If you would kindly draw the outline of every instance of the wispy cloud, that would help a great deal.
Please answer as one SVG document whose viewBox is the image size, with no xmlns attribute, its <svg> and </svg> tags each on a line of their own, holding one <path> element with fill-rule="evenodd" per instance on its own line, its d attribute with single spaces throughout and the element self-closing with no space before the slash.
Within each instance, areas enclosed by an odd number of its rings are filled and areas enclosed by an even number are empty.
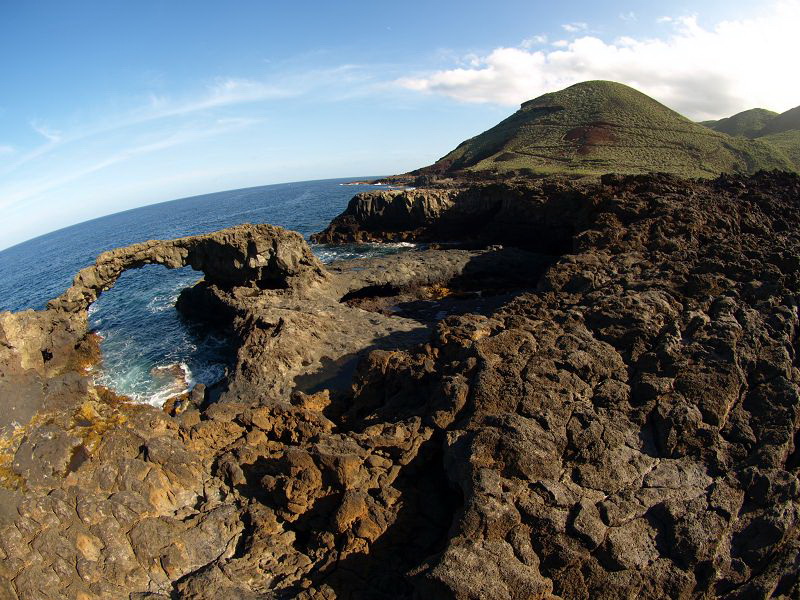
<svg viewBox="0 0 800 600">
<path fill-rule="evenodd" d="M 57 143 L 61 141 L 62 137 L 61 132 L 51 128 L 37 120 L 34 120 L 30 122 L 31 127 L 39 134 L 52 143 Z"/>
<path fill-rule="evenodd" d="M 637 39 L 629 37 L 606 41 L 592 35 L 554 42 L 555 50 L 534 50 L 523 47 L 500 47 L 481 57 L 478 65 L 448 69 L 424 75 L 401 78 L 395 83 L 409 90 L 446 95 L 460 101 L 514 105 L 547 92 L 589 79 L 609 79 L 629 84 L 693 118 L 715 118 L 757 106 L 783 111 L 800 103 L 800 78 L 787 76 L 785 57 L 800 56 L 800 38 L 795 30 L 800 18 L 800 1 L 794 0 L 766 7 L 764 16 L 744 20 L 724 21 L 709 29 L 701 27 L 696 16 L 670 18 L 666 24 L 668 31 L 659 38 Z"/>
<path fill-rule="evenodd" d="M 372 89 L 374 76 L 370 70 L 354 64 L 345 64 L 329 68 L 309 69 L 273 70 L 271 75 L 263 78 L 221 77 L 209 81 L 191 93 L 176 94 L 162 90 L 144 94 L 134 101 L 128 109 L 111 114 L 101 114 L 92 122 L 76 123 L 69 127 L 58 127 L 43 119 L 32 120 L 29 125 L 44 138 L 41 144 L 24 152 L 18 152 L 0 163 L 0 209 L 19 212 L 24 207 L 83 186 L 89 188 L 110 177 L 124 164 L 126 170 L 137 169 L 154 160 L 177 161 L 191 153 L 192 146 L 214 147 L 202 141 L 235 132 L 256 131 L 268 118 L 272 101 L 309 97 L 316 102 L 335 102 Z M 5 146 L 0 146 L 0 154 L 4 153 Z"/>
<path fill-rule="evenodd" d="M 286 85 L 274 84 L 243 78 L 220 78 L 213 81 L 197 96 L 193 98 L 173 100 L 165 96 L 150 95 L 150 103 L 136 110 L 126 119 L 121 120 L 120 125 L 125 126 L 146 121 L 184 115 L 205 110 L 242 104 L 289 98 L 301 94 L 303 90 Z"/>
<path fill-rule="evenodd" d="M 214 79 L 197 94 L 193 96 L 178 98 L 150 95 L 148 104 L 139 108 L 122 120 L 125 125 L 146 121 L 184 115 L 217 108 L 298 97 L 333 84 L 341 85 L 365 80 L 360 65 L 345 64 L 325 69 L 308 70 L 298 73 L 277 76 L 269 80 L 235 77 L 222 77 Z"/>
<path fill-rule="evenodd" d="M 584 22 L 574 22 L 561 25 L 562 29 L 570 33 L 574 33 L 588 29 L 588 24 Z"/>
<path fill-rule="evenodd" d="M 635 22 L 638 20 L 636 14 L 632 11 L 628 11 L 630 12 L 620 13 L 619 15 L 619 19 L 626 22 Z"/>
<path fill-rule="evenodd" d="M 171 133 L 148 140 L 141 140 L 103 156 L 99 154 L 88 156 L 85 160 L 73 163 L 67 171 L 57 172 L 43 176 L 34 181 L 23 179 L 14 184 L 4 186 L 0 195 L 0 209 L 7 209 L 72 182 L 115 165 L 137 157 L 192 143 L 204 139 L 235 131 L 256 123 L 257 119 L 233 118 L 229 119 L 218 119 L 213 126 L 178 130 Z"/>
<path fill-rule="evenodd" d="M 0 145 L 0 155 L 5 155 L 12 154 L 16 153 L 16 149 L 13 146 L 9 145 Z"/>
<path fill-rule="evenodd" d="M 324 88 L 338 88 L 336 92 L 330 92 L 331 99 L 336 100 L 356 94 L 358 85 L 368 79 L 359 65 L 345 64 L 333 67 L 276 75 L 269 79 L 260 80 L 252 78 L 230 77 L 221 77 L 213 79 L 193 93 L 178 95 L 148 93 L 142 97 L 137 105 L 124 112 L 114 115 L 108 115 L 94 123 L 85 123 L 71 131 L 61 131 L 37 119 L 30 122 L 31 127 L 44 138 L 46 142 L 20 155 L 15 162 L 0 168 L 0 175 L 6 175 L 33 161 L 58 150 L 63 146 L 98 136 L 106 136 L 115 131 L 161 120 L 186 118 L 196 114 L 207 113 L 212 119 L 214 111 L 231 107 L 299 97 Z"/>
<path fill-rule="evenodd" d="M 536 46 L 540 46 L 548 42 L 548 37 L 543 34 L 533 36 L 522 41 L 520 47 L 527 49 L 529 49 Z"/>
</svg>

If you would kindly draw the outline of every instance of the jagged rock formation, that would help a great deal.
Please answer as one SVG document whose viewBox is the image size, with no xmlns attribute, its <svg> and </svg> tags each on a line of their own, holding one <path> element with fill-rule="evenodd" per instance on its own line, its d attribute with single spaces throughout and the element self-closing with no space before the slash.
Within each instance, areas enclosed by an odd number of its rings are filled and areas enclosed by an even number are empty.
<svg viewBox="0 0 800 600">
<path fill-rule="evenodd" d="M 227 562 L 253 570 L 250 589 L 269 590 L 283 569 L 290 588 L 320 564 L 310 559 L 254 566 L 255 554 L 234 562 L 250 538 L 275 546 L 279 558 L 294 550 L 292 527 L 273 539 L 274 529 L 259 529 L 266 514 L 255 507 L 264 492 L 250 489 L 266 455 L 277 461 L 286 452 L 281 442 L 328 434 L 335 428 L 321 411 L 349 380 L 360 351 L 371 348 L 395 348 L 426 341 L 430 323 L 386 312 L 366 312 L 352 303 L 380 294 L 386 287 L 410 300 L 468 271 L 473 282 L 493 275 L 494 268 L 469 265 L 487 252 L 430 250 L 387 261 L 380 259 L 336 266 L 330 274 L 322 268 L 298 234 L 269 226 L 241 226 L 213 234 L 163 242 L 149 242 L 109 252 L 78 274 L 72 287 L 43 311 L 0 315 L 0 390 L 6 405 L 0 474 L 0 552 L 4 566 L 0 574 L 0 598 L 122 597 L 174 592 L 183 576 Z M 86 332 L 86 310 L 99 293 L 112 286 L 123 270 L 153 263 L 176 268 L 188 264 L 205 271 L 205 279 L 180 295 L 183 312 L 227 324 L 238 338 L 239 348 L 234 370 L 210 406 L 201 389 L 173 404 L 174 418 L 148 406 L 132 405 L 93 384 L 85 369 L 99 358 L 96 340 Z M 524 252 L 504 258 L 508 268 L 535 278 L 543 269 Z M 418 447 L 411 433 L 378 443 L 380 448 Z M 394 461 L 372 457 L 373 475 L 385 481 Z M 198 594 L 222 594 L 233 585 L 223 580 L 218 586 L 200 586 Z M 352 461 L 351 451 L 332 444 L 332 461 Z M 309 396 L 302 392 L 321 388 L 325 391 Z M 237 584 L 236 595 L 247 591 Z M 246 461 L 257 454 L 254 466 Z"/>
<path fill-rule="evenodd" d="M 512 185 L 454 193 L 446 199 L 482 197 L 491 210 L 469 232 L 470 243 L 518 239 L 502 222 L 528 231 L 526 248 L 560 256 L 557 261 L 523 249 L 437 250 L 338 265 L 313 277 L 313 285 L 266 290 L 251 282 L 226 288 L 207 281 L 185 295 L 186 304 L 219 309 L 240 337 L 237 366 L 219 400 L 210 404 L 200 391 L 181 402 L 175 416 L 101 396 L 84 378 L 84 399 L 63 416 L 33 422 L 19 442 L 3 506 L 15 507 L 0 514 L 0 598 L 498 598 L 796 598 L 800 555 L 800 372 L 797 365 L 798 295 L 800 288 L 800 177 L 765 173 L 698 184 L 664 176 L 605 177 L 600 183 L 578 187 Z M 430 211 L 384 228 L 434 239 L 451 211 L 434 193 Z M 48 444 L 62 433 L 76 440 L 71 456 Z M 366 348 L 353 373 L 340 367 L 357 348 Z M 14 346 L 25 334 L 6 335 L 0 350 L 16 357 Z M 514 298 L 498 308 L 486 299 L 500 289 Z M 53 468 L 39 476 L 31 466 L 45 459 Z M 382 228 L 377 218 L 365 231 L 377 237 Z M 507 200 L 489 203 L 492 188 Z M 25 351 L 33 360 L 38 349 L 32 341 Z M 436 304 L 437 318 L 420 308 Z M 373 206 L 395 199 L 376 195 Z"/>
<path fill-rule="evenodd" d="M 189 265 L 204 272 L 206 284 L 225 291 L 242 286 L 283 289 L 310 290 L 325 279 L 325 272 L 300 235 L 269 225 L 243 225 L 216 233 L 167 241 L 151 241 L 101 254 L 94 265 L 81 270 L 76 276 L 72 285 L 64 294 L 49 302 L 47 311 L 24 311 L 18 314 L 4 313 L 0 316 L 0 366 L 5 377 L 0 380 L 0 393 L 6 401 L 6 409 L 0 417 L 0 433 L 7 433 L 12 423 L 25 424 L 42 406 L 59 404 L 56 398 L 63 394 L 72 395 L 73 374 L 85 375 L 83 367 L 97 360 L 96 341 L 86 337 L 87 309 L 101 292 L 112 287 L 123 271 L 149 264 L 161 264 L 171 269 Z"/>
<path fill-rule="evenodd" d="M 355 195 L 344 212 L 335 218 L 324 231 L 312 236 L 312 241 L 319 243 L 337 243 L 383 241 L 461 242 L 479 245 L 502 244 L 552 254 L 560 254 L 570 248 L 572 235 L 583 226 L 592 203 L 587 200 L 583 185 L 560 180 L 510 182 L 441 189 L 417 189 L 368 192 Z"/>
<path fill-rule="evenodd" d="M 160 264 L 168 268 L 191 267 L 204 273 L 205 279 L 209 284 L 225 289 L 241 286 L 255 286 L 262 289 L 280 289 L 306 286 L 324 278 L 324 270 L 317 258 L 313 255 L 300 234 L 267 224 L 255 225 L 248 224 L 230 228 L 219 232 L 164 241 L 150 241 L 106 252 L 98 256 L 95 264 L 84 269 L 77 274 L 72 285 L 65 293 L 48 304 L 48 308 L 76 313 L 87 309 L 103 291 L 110 289 L 125 270 L 138 268 L 150 264 Z"/>
<path fill-rule="evenodd" d="M 576 238 L 576 249 L 546 274 L 541 294 L 521 297 L 487 320 L 447 323 L 433 352 L 447 357 L 450 347 L 474 358 L 469 399 L 456 432 L 449 433 L 445 464 L 467 499 L 447 548 L 417 571 L 432 590 L 455 589 L 458 597 L 525 597 L 529 589 L 566 597 L 788 597 L 798 593 L 798 431 L 800 427 L 796 336 L 800 263 L 797 259 L 798 224 L 793 207 L 800 197 L 798 178 L 762 175 L 751 180 L 721 180 L 710 186 L 685 186 L 666 178 L 606 179 L 596 198 L 594 224 Z M 394 377 L 408 380 L 422 358 L 419 353 L 397 360 Z"/>
</svg>

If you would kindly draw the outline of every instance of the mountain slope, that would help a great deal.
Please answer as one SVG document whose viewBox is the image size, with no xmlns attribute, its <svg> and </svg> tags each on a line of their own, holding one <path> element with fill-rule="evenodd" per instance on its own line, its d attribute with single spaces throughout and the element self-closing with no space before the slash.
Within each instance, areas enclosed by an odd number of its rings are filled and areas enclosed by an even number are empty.
<svg viewBox="0 0 800 600">
<path fill-rule="evenodd" d="M 796 129 L 785 131 L 759 137 L 758 139 L 775 147 L 783 153 L 794 165 L 799 172 L 800 170 L 800 130 Z"/>
<path fill-rule="evenodd" d="M 707 121 L 700 123 L 718 132 L 724 133 L 733 136 L 739 136 L 753 138 L 757 136 L 764 128 L 767 123 L 779 115 L 778 113 L 761 108 L 756 108 L 744 111 L 730 117 L 715 121 Z"/>
<path fill-rule="evenodd" d="M 758 140 L 775 148 L 793 164 L 796 170 L 800 170 L 800 105 L 781 114 L 760 108 L 748 110 L 718 121 L 705 121 L 700 124 L 716 131 Z"/>
<path fill-rule="evenodd" d="M 800 105 L 776 116 L 767 123 L 757 135 L 758 137 L 795 130 L 800 130 Z"/>
<path fill-rule="evenodd" d="M 633 88 L 609 81 L 588 81 L 523 103 L 519 111 L 487 131 L 466 141 L 434 164 L 415 173 L 497 172 L 568 173 L 579 174 L 669 172 L 688 177 L 713 177 L 722 172 L 751 172 L 761 169 L 794 169 L 784 155 L 766 143 L 728 136 L 693 122 Z"/>
</svg>

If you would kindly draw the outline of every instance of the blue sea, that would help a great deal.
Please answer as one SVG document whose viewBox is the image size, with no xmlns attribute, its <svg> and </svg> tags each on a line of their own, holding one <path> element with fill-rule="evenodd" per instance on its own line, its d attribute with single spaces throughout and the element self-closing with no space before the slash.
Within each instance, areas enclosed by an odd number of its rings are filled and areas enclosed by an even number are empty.
<svg viewBox="0 0 800 600">
<path fill-rule="evenodd" d="M 242 223 L 270 223 L 298 231 L 306 237 L 325 228 L 332 218 L 344 210 L 350 198 L 357 192 L 381 188 L 369 185 L 343 185 L 355 178 L 290 183 L 219 192 L 142 207 L 71 226 L 28 241 L 0 252 L 0 310 L 43 309 L 47 302 L 67 289 L 78 270 L 93 263 L 97 255 L 106 250 L 152 239 L 167 239 L 210 232 Z M 221 379 L 230 361 L 230 343 L 224 334 L 186 321 L 175 309 L 176 298 L 182 289 L 195 283 L 203 274 L 189 268 L 170 270 L 157 264 L 123 273 L 114 288 L 102 294 L 89 311 L 91 329 L 101 335 L 102 363 L 93 373 L 96 381 L 136 400 L 159 405 L 167 398 L 200 383 L 211 384 Z M 365 245 L 335 246 L 313 245 L 312 249 L 323 262 L 395 252 L 402 248 L 389 245 Z"/>
</svg>

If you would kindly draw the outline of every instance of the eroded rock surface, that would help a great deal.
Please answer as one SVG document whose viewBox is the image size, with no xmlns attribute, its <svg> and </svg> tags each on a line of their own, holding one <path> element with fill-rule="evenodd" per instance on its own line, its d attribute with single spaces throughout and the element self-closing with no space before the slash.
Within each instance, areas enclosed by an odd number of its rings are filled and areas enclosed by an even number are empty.
<svg viewBox="0 0 800 600">
<path fill-rule="evenodd" d="M 285 286 L 265 285 L 257 270 L 242 281 L 211 277 L 183 295 L 184 311 L 228 323 L 240 340 L 236 367 L 215 403 L 200 391 L 172 405 L 174 415 L 124 402 L 95 387 L 76 365 L 92 352 L 67 304 L 54 304 L 50 312 L 0 316 L 3 382 L 26 382 L 35 389 L 75 387 L 55 415 L 44 395 L 31 423 L 13 438 L 13 462 L 1 466 L 0 598 L 685 598 L 794 598 L 800 594 L 800 483 L 800 375 L 796 359 L 800 281 L 800 178 L 782 173 L 695 183 L 664 176 L 606 177 L 598 185 L 497 187 L 507 206 L 468 231 L 469 242 L 507 243 L 527 249 L 437 250 L 332 266 L 327 272 L 301 251 L 282 263 L 300 265 Z M 391 229 L 432 241 L 452 239 L 441 212 L 427 225 Z M 79 309 L 115 277 L 77 279 L 78 292 L 64 294 Z M 498 308 L 485 298 L 512 296 Z M 68 352 L 73 337 L 84 346 Z M 514 213 L 513 228 L 501 224 Z"/>
<path fill-rule="evenodd" d="M 218 232 L 166 241 L 150 241 L 106 252 L 98 256 L 94 265 L 82 269 L 76 276 L 72 285 L 63 295 L 49 302 L 48 308 L 70 312 L 85 310 L 104 291 L 112 287 L 123 271 L 150 264 L 161 264 L 168 268 L 191 267 L 204 273 L 207 283 L 226 289 L 241 286 L 255 286 L 262 289 L 302 288 L 324 278 L 324 270 L 317 258 L 313 255 L 300 234 L 267 224 L 253 225 L 248 224 L 229 228 Z"/>
<path fill-rule="evenodd" d="M 312 236 L 312 241 L 319 243 L 336 243 L 382 241 L 452 242 L 482 245 L 500 244 L 551 254 L 561 254 L 570 248 L 573 235 L 586 226 L 587 210 L 592 204 L 586 200 L 592 187 L 555 179 L 487 184 L 452 188 L 425 188 L 366 192 L 355 195 L 344 212 L 335 218 L 324 231 Z"/>
</svg>

